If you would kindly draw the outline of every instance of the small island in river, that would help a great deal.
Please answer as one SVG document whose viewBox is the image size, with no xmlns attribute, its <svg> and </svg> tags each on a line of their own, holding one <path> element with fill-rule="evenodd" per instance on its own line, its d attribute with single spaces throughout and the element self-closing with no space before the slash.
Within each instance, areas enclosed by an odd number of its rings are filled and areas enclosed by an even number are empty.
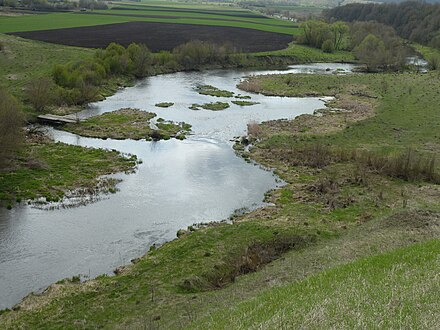
<svg viewBox="0 0 440 330">
<path fill-rule="evenodd" d="M 138 140 L 142 139 L 149 140 L 167 140 L 173 137 L 179 139 L 185 139 L 191 129 L 191 125 L 184 123 L 176 123 L 159 118 L 154 124 L 151 120 L 156 117 L 155 113 L 144 111 L 137 109 L 126 108 L 111 112 L 105 113 L 99 116 L 89 118 L 83 121 L 77 123 L 64 125 L 62 128 L 67 131 L 83 136 L 97 138 L 128 139 Z"/>
</svg>

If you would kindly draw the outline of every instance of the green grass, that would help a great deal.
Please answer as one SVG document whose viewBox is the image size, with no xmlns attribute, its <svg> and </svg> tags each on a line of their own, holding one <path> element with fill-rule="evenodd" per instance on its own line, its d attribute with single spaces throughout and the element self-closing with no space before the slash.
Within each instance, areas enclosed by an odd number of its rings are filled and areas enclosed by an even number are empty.
<svg viewBox="0 0 440 330">
<path fill-rule="evenodd" d="M 220 20 L 212 20 L 202 15 L 198 18 L 155 18 L 128 16 L 123 16 L 123 12 L 120 16 L 92 14 L 70 13 L 52 13 L 48 14 L 33 15 L 14 17 L 4 17 L 0 16 L 0 33 L 20 32 L 42 30 L 48 30 L 86 26 L 94 26 L 99 25 L 139 21 L 146 22 L 155 22 L 185 24 L 194 24 L 216 26 L 222 26 L 239 27 L 286 34 L 297 34 L 301 32 L 297 27 L 264 25 L 257 22 L 254 23 L 252 19 L 248 21 Z"/>
<path fill-rule="evenodd" d="M 157 107 L 166 108 L 173 106 L 175 104 L 172 102 L 161 102 L 154 105 Z"/>
<path fill-rule="evenodd" d="M 412 47 L 422 55 L 425 59 L 429 59 L 432 56 L 440 56 L 440 50 L 435 48 L 418 44 L 412 44 Z"/>
<path fill-rule="evenodd" d="M 251 300 L 212 315 L 190 328 L 205 329 L 247 329 L 262 328 L 269 329 L 292 328 L 374 328 L 380 325 L 381 328 L 439 328 L 440 322 L 437 317 L 440 310 L 437 299 L 440 292 L 438 280 L 438 270 L 440 266 L 440 240 L 434 240 L 354 262 L 319 274 L 297 283 L 271 290 Z"/>
<path fill-rule="evenodd" d="M 93 188 L 97 185 L 99 176 L 132 169 L 136 163 L 135 159 L 122 157 L 119 152 L 96 149 L 91 149 L 59 143 L 46 142 L 44 143 L 28 143 L 20 153 L 17 163 L 12 171 L 0 172 L 0 203 L 13 205 L 16 200 L 21 201 L 43 197 L 48 201 L 56 201 L 63 197 L 66 191 L 79 188 Z M 106 188 L 113 188 L 114 183 L 108 181 L 111 185 Z"/>
<path fill-rule="evenodd" d="M 320 141 L 324 143 L 338 146 L 365 147 L 370 149 L 399 150 L 410 147 L 431 152 L 439 152 L 438 145 L 440 145 L 440 113 L 437 106 L 440 101 L 438 92 L 440 85 L 437 73 L 432 72 L 424 75 L 416 74 L 357 74 L 346 76 L 322 75 L 292 75 L 264 76 L 252 80 L 259 92 L 272 95 L 293 96 L 316 95 L 330 95 L 349 94 L 359 92 L 378 98 L 379 105 L 376 116 L 354 124 L 337 134 L 309 137 L 306 141 L 315 143 Z M 268 143 L 295 143 L 295 138 L 282 135 L 273 135 Z"/>
<path fill-rule="evenodd" d="M 319 49 L 297 44 L 291 43 L 289 47 L 285 49 L 281 50 L 265 52 L 256 53 L 256 56 L 271 56 L 290 57 L 295 59 L 299 63 L 326 62 L 346 62 L 350 63 L 355 62 L 355 57 L 351 52 L 345 51 L 336 51 L 333 53 L 326 53 Z M 302 33 L 299 30 L 298 33 Z"/>
<path fill-rule="evenodd" d="M 226 102 L 209 102 L 211 103 L 197 104 L 193 104 L 190 108 L 190 109 L 195 110 L 200 110 L 200 108 L 207 110 L 216 111 L 220 111 L 229 108 L 229 104 Z"/>
<path fill-rule="evenodd" d="M 24 95 L 23 88 L 31 81 L 38 78 L 51 76 L 52 71 L 55 64 L 64 63 L 71 61 L 76 61 L 93 56 L 94 50 L 76 47 L 64 46 L 29 40 L 7 35 L 0 34 L 0 41 L 4 46 L 4 50 L 0 52 L 0 85 L 6 89 L 20 100 L 24 100 Z"/>
<path fill-rule="evenodd" d="M 234 96 L 234 92 L 232 92 L 225 90 L 220 90 L 219 88 L 209 85 L 201 85 L 203 86 L 198 86 L 196 89 L 200 95 L 206 95 L 218 97 L 232 97 Z"/>
<path fill-rule="evenodd" d="M 185 2 L 175 1 L 153 0 L 144 0 L 138 3 L 128 2 L 122 2 L 117 4 L 125 5 L 129 4 L 130 5 L 138 7 L 167 7 L 187 9 L 221 10 L 228 11 L 247 11 L 244 9 L 242 9 L 235 6 L 231 6 L 230 4 L 220 3 L 207 3 Z"/>
<path fill-rule="evenodd" d="M 63 285 L 58 285 L 41 297 L 29 297 L 28 302 L 34 309 L 4 313 L 0 318 L 0 328 L 30 327 L 59 328 L 72 327 L 80 322 L 85 327 L 105 326 L 110 328 L 121 327 L 135 328 L 156 326 L 171 329 L 180 328 L 197 319 L 223 309 L 227 310 L 236 303 L 256 296 L 274 285 L 287 284 L 326 269 L 341 265 L 360 257 L 373 255 L 381 251 L 386 251 L 437 235 L 438 215 L 425 215 L 410 211 L 398 214 L 394 217 L 379 219 L 353 229 L 338 237 L 321 232 L 322 241 L 311 245 L 304 245 L 286 254 L 283 259 L 275 261 L 261 271 L 238 277 L 233 285 L 225 286 L 222 290 L 194 291 L 189 292 L 182 289 L 184 281 L 199 279 L 199 284 L 226 267 L 235 260 L 240 260 L 247 246 L 256 242 L 271 242 L 278 237 L 288 237 L 316 235 L 314 227 L 301 230 L 294 224 L 269 221 L 255 218 L 232 225 L 222 224 L 192 232 L 155 250 L 116 277 L 102 276 L 86 285 L 74 284 L 64 281 Z M 408 224 L 396 223 L 394 219 L 409 219 Z M 418 222 L 423 225 L 417 230 Z"/>
<path fill-rule="evenodd" d="M 250 106 L 254 105 L 259 104 L 259 102 L 247 101 L 232 101 L 232 103 L 237 105 L 240 106 Z"/>
<path fill-rule="evenodd" d="M 116 111 L 105 113 L 101 115 L 89 118 L 76 124 L 68 124 L 63 126 L 62 129 L 83 136 L 99 138 L 128 139 L 140 140 L 138 139 L 155 140 L 169 139 L 172 137 L 177 137 L 184 140 L 185 134 L 190 131 L 191 126 L 183 123 L 179 124 L 168 122 L 159 117 L 157 125 L 158 129 L 151 128 L 151 121 L 157 114 L 135 109 L 121 109 Z"/>
<path fill-rule="evenodd" d="M 221 12 L 221 13 L 214 11 L 211 12 L 189 11 L 157 10 L 146 9 L 138 10 L 119 10 L 115 8 L 110 10 L 97 10 L 92 13 L 99 14 L 115 15 L 126 16 L 132 15 L 141 16 L 160 16 L 164 18 L 169 17 L 170 19 L 181 18 L 206 19 L 240 21 L 252 23 L 257 23 L 265 25 L 272 25 L 288 27 L 297 27 L 297 24 L 283 20 L 278 20 L 261 16 L 262 17 L 246 17 L 247 12 L 240 13 L 232 15 L 227 12 Z"/>
</svg>

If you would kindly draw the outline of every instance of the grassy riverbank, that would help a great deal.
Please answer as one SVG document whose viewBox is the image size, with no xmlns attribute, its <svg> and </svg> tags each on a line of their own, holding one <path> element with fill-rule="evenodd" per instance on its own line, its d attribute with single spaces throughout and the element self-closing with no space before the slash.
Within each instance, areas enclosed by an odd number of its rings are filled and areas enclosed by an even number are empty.
<svg viewBox="0 0 440 330">
<path fill-rule="evenodd" d="M 152 128 L 151 120 L 157 115 L 154 113 L 133 109 L 126 108 L 103 114 L 99 116 L 92 117 L 78 123 L 64 125 L 61 129 L 83 136 L 99 138 L 126 139 L 131 139 L 138 140 L 142 139 L 151 140 L 167 140 L 172 137 L 180 139 L 185 139 L 185 135 L 189 133 L 191 126 L 184 123 L 179 124 L 166 121 L 158 117 L 156 125 L 158 129 Z"/>
<path fill-rule="evenodd" d="M 285 306 L 300 306 L 306 319 L 316 311 L 311 306 L 323 306 L 324 316 L 311 325 L 327 327 L 334 325 L 332 315 L 340 316 L 336 325 L 353 324 L 357 312 L 366 317 L 358 318 L 365 326 L 374 321 L 393 322 L 398 326 L 422 326 L 421 320 L 414 316 L 419 309 L 434 315 L 431 290 L 433 282 L 425 279 L 434 270 L 432 262 L 438 254 L 438 241 L 415 246 L 411 244 L 439 238 L 440 207 L 438 201 L 440 190 L 413 162 L 427 156 L 438 155 L 438 94 L 439 82 L 435 73 L 425 75 L 407 74 L 391 74 L 336 76 L 287 75 L 256 78 L 251 86 L 259 86 L 261 92 L 285 95 L 335 95 L 337 99 L 330 104 L 345 111 L 325 111 L 323 116 L 302 116 L 292 121 L 274 121 L 249 127 L 250 139 L 254 145 L 249 154 L 241 150 L 244 155 L 273 168 L 288 184 L 266 196 L 275 205 L 233 218 L 233 224 L 222 223 L 179 231 L 179 238 L 149 253 L 112 277 L 102 276 L 85 284 L 67 282 L 54 285 L 41 296 L 29 296 L 17 311 L 6 311 L 0 318 L 0 328 L 29 327 L 149 327 L 170 328 L 215 326 L 211 320 L 220 320 L 218 326 L 232 324 L 249 328 L 254 320 L 276 325 L 291 324 L 291 314 L 283 312 Z M 374 167 L 375 161 L 399 163 L 399 156 L 409 146 L 421 151 L 406 158 L 411 173 L 386 171 Z M 385 312 L 390 292 L 396 287 L 401 289 L 393 293 L 399 304 L 400 320 Z M 255 302 L 266 303 L 265 297 L 272 300 L 270 313 L 262 313 L 259 319 L 246 317 L 256 311 Z M 377 287 L 377 305 L 371 307 L 355 304 L 344 296 L 363 297 L 367 305 L 374 300 Z M 423 324 L 429 328 L 436 328 L 436 319 L 426 318 Z M 399 276 L 386 280 L 393 270 L 403 269 Z M 325 292 L 334 297 L 324 306 Z M 377 307 L 384 313 L 372 320 Z M 363 287 L 353 279 L 358 279 L 371 286 Z M 420 299 L 411 299 L 411 292 L 416 292 Z M 336 307 L 345 313 L 332 314 Z M 282 293 L 280 286 L 286 286 L 286 294 Z M 410 248 L 392 252 L 398 247 Z M 427 272 L 422 274 L 419 270 L 421 266 Z M 310 291 L 309 287 L 323 290 Z"/>
<path fill-rule="evenodd" d="M 115 192 L 115 180 L 100 179 L 99 177 L 108 174 L 124 171 L 130 171 L 136 166 L 136 159 L 123 157 L 119 152 L 99 149 L 92 149 L 52 142 L 45 138 L 39 140 L 34 137 L 27 142 L 20 152 L 16 161 L 12 164 L 11 168 L 0 171 L 0 206 L 14 207 L 16 202 L 24 202 L 28 200 L 38 200 L 45 202 L 60 201 L 66 193 L 73 190 L 82 191 L 87 195 L 94 194 L 98 192 Z"/>
<path fill-rule="evenodd" d="M 437 277 L 440 264 L 439 254 L 440 248 L 440 239 L 399 249 L 388 253 L 359 260 L 318 274 L 299 282 L 271 290 L 253 299 L 216 313 L 195 325 L 195 329 L 255 329 L 263 324 L 268 328 L 299 328 L 306 327 L 315 328 L 335 325 L 339 328 L 374 328 L 379 324 L 384 328 L 392 328 L 397 325 L 408 328 L 435 327 L 440 325 L 433 308 L 425 308 L 431 306 L 438 306 L 438 286 Z"/>
</svg>

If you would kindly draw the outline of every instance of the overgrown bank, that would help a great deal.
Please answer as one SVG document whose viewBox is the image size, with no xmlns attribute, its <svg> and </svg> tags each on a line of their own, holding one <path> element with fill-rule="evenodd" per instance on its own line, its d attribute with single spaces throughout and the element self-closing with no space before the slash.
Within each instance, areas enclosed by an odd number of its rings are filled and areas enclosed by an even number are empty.
<svg viewBox="0 0 440 330">
<path fill-rule="evenodd" d="M 101 99 L 115 93 L 120 87 L 130 85 L 137 79 L 152 75 L 187 70 L 199 70 L 212 68 L 259 67 L 276 67 L 313 61 L 353 61 L 354 59 L 347 51 L 336 54 L 326 54 L 319 50 L 299 45 L 292 44 L 285 53 L 271 52 L 259 54 L 239 54 L 231 47 L 199 42 L 191 42 L 180 46 L 171 52 L 151 53 L 146 46 L 133 44 L 126 48 L 112 43 L 107 49 L 97 51 L 89 49 L 48 44 L 0 34 L 0 69 L 4 73 L 2 84 L 5 88 L 25 104 L 26 112 L 37 114 L 43 112 L 62 114 L 78 111 L 84 103 Z"/>
<path fill-rule="evenodd" d="M 438 204 L 439 186 L 422 177 L 397 177 L 360 164 L 345 152 L 361 149 L 390 159 L 410 146 L 430 155 L 437 155 L 438 95 L 439 82 L 434 72 L 428 75 L 396 74 L 329 76 L 288 75 L 277 77 L 256 78 L 266 92 L 294 95 L 313 93 L 324 95 L 333 94 L 338 98 L 332 106 L 346 109 L 327 113 L 321 117 L 302 117 L 293 121 L 276 121 L 248 127 L 253 146 L 249 156 L 262 163 L 276 168 L 278 174 L 289 183 L 266 197 L 276 204 L 235 219 L 233 224 L 220 223 L 209 226 L 191 227 L 179 234 L 180 238 L 155 249 L 129 267 L 118 270 L 115 277 L 102 276 L 85 284 L 67 282 L 55 285 L 40 297 L 30 296 L 17 311 L 6 312 L 0 317 L 6 327 L 67 327 L 71 326 L 98 327 L 153 327 L 176 328 L 185 326 L 216 311 L 254 297 L 265 290 L 302 279 L 323 270 L 419 241 L 439 238 L 438 223 L 440 208 Z M 348 301 L 337 301 L 337 307 L 349 308 Z M 313 302 L 315 298 L 304 293 L 303 300 Z M 321 325 L 330 325 L 331 319 L 323 317 Z M 335 283 L 344 288 L 342 274 Z M 367 115 L 360 118 L 355 114 L 366 111 Z M 422 305 L 427 310 L 433 307 Z"/>
<path fill-rule="evenodd" d="M 101 193 L 111 193 L 116 192 L 116 185 L 119 181 L 108 178 L 102 178 L 101 176 L 118 172 L 131 171 L 135 168 L 137 161 L 135 156 L 122 156 L 120 152 L 86 148 L 58 143 L 54 143 L 38 131 L 27 133 L 26 142 L 14 161 L 9 163 L 9 167 L 0 171 L 0 207 L 15 207 L 16 203 L 31 201 L 38 204 L 44 204 L 48 202 L 60 202 L 66 195 L 70 197 L 88 197 Z"/>
</svg>

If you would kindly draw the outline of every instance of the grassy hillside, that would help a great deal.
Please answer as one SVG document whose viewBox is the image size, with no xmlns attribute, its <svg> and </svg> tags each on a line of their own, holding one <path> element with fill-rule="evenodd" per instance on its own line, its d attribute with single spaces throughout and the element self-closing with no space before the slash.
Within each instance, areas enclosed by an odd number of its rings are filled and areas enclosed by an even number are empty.
<svg viewBox="0 0 440 330">
<path fill-rule="evenodd" d="M 321 273 L 299 282 L 271 290 L 255 298 L 212 315 L 190 327 L 200 329 L 252 329 L 256 328 L 269 329 L 292 328 L 374 328 L 378 326 L 382 328 L 436 328 L 440 327 L 438 298 L 440 291 L 438 280 L 438 270 L 440 266 L 440 240 L 435 240 L 364 259 Z"/>
<path fill-rule="evenodd" d="M 55 64 L 64 63 L 71 61 L 84 59 L 93 55 L 94 51 L 90 49 L 75 47 L 70 47 L 23 39 L 17 37 L 0 34 L 0 42 L 4 48 L 0 53 L 0 86 L 5 88 L 10 92 L 20 99 L 24 99 L 23 89 L 28 83 L 35 79 L 50 76 Z"/>
</svg>

